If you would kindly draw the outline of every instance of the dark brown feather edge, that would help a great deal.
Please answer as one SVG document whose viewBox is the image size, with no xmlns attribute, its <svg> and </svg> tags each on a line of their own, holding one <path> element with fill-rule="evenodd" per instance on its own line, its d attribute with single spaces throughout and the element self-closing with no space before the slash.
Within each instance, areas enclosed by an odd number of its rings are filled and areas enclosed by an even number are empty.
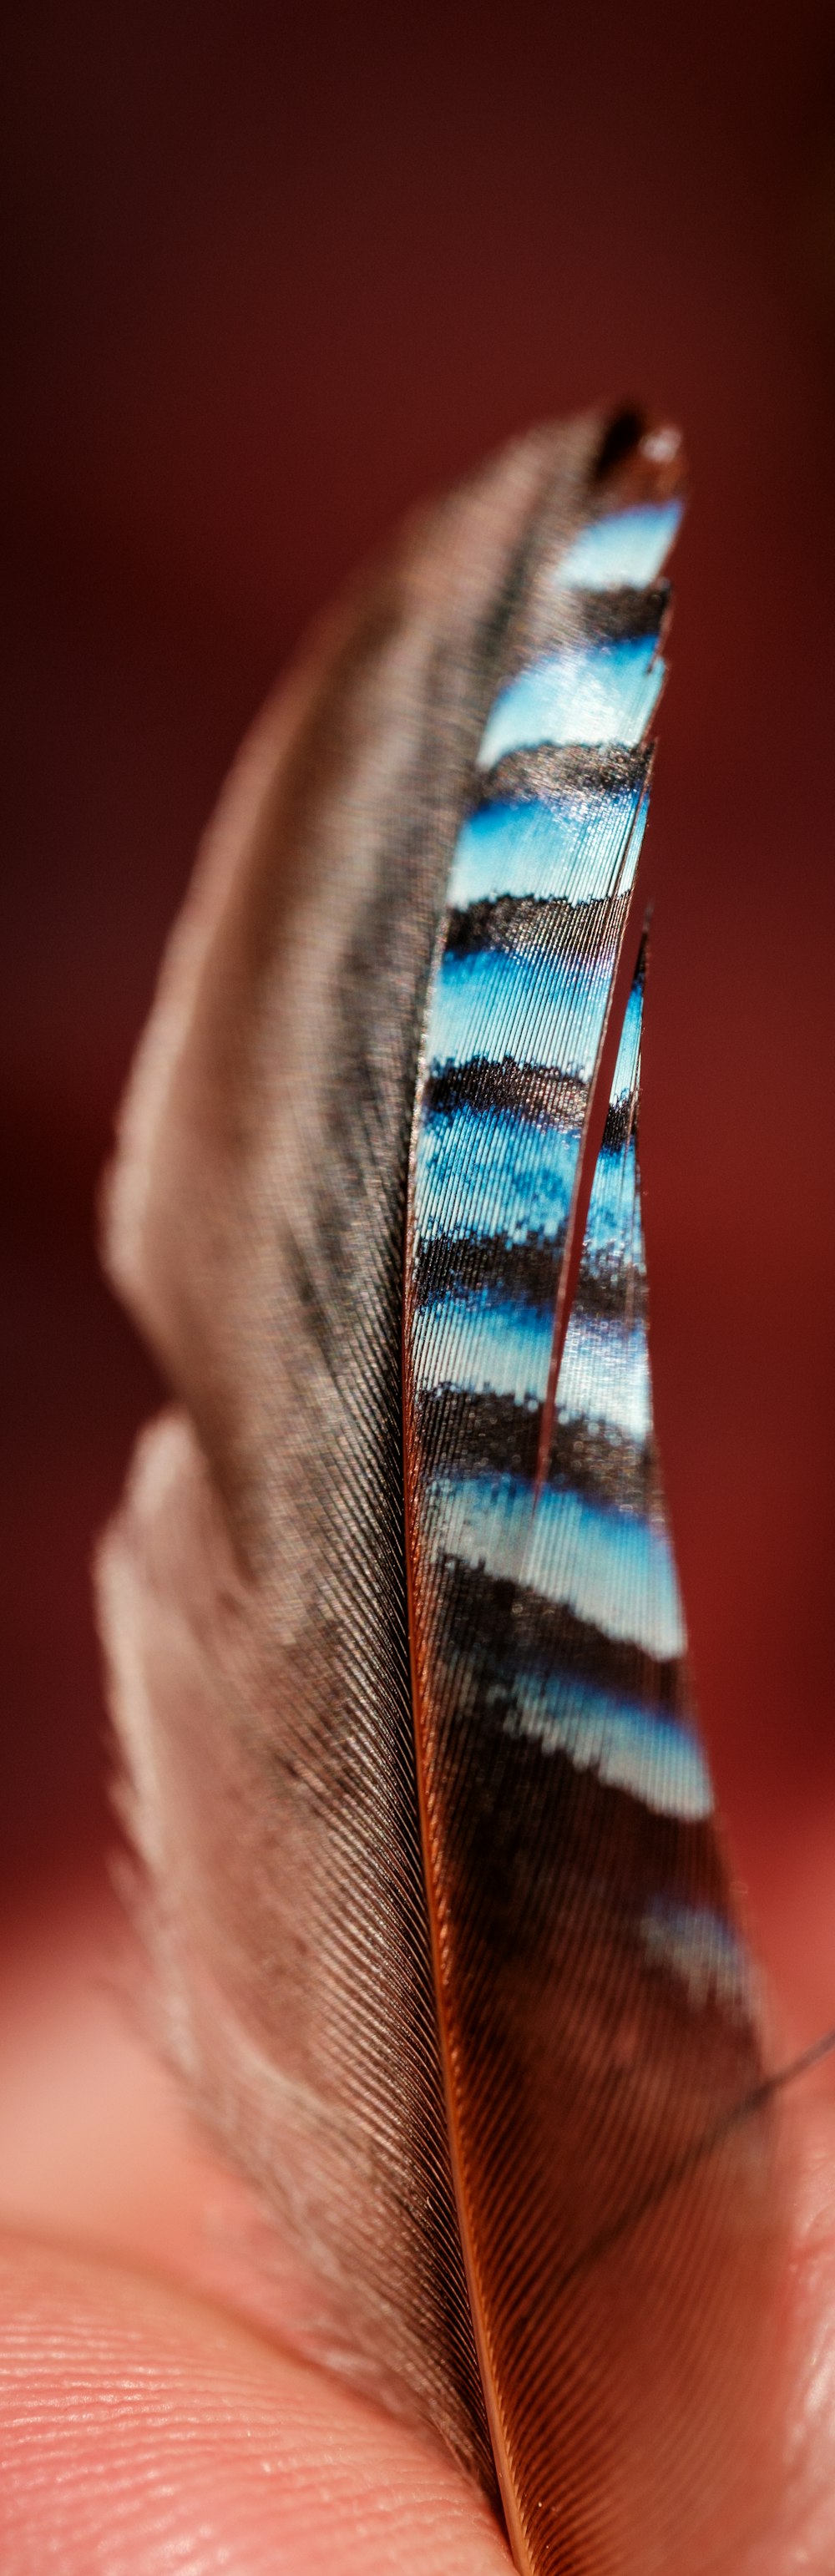
<svg viewBox="0 0 835 2576">
<path fill-rule="evenodd" d="M 163 2042 L 225 2152 L 256 2184 L 311 2274 L 317 2351 L 391 2405 L 431 2425 L 492 2493 L 494 2480 L 456 2221 L 439 2056 L 415 1789 L 402 1524 L 400 1317 L 406 1172 L 422 1007 L 453 840 L 534 537 L 545 516 L 552 544 L 579 522 L 602 426 L 599 418 L 529 436 L 406 530 L 389 558 L 328 624 L 255 729 L 228 786 L 170 950 L 127 1100 L 107 1213 L 107 1264 L 153 1348 L 182 1407 L 144 1435 L 124 1508 L 101 1553 L 101 1610 L 123 1770 L 121 1797 L 144 1873 Z"/>
</svg>

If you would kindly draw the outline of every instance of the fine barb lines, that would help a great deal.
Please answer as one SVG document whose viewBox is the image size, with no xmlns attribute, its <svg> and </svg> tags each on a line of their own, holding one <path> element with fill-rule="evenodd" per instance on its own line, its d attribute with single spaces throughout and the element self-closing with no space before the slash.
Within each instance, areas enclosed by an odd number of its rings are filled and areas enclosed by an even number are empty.
<svg viewBox="0 0 835 2576">
<path fill-rule="evenodd" d="M 255 2181 L 307 2282 L 305 2349 L 439 2435 L 498 2505 L 523 2576 L 699 2576 L 767 2494 L 780 2407 L 772 2317 L 786 2258 L 776 2128 L 778 2095 L 832 2040 L 773 2077 L 765 2073 L 760 2008 L 695 1708 L 684 1616 L 654 1431 L 640 1169 L 640 1064 L 654 847 L 645 833 L 670 600 L 664 570 L 684 505 L 681 441 L 629 411 L 530 433 L 410 524 L 313 645 L 243 752 L 175 938 L 128 1098 L 109 1206 L 108 1261 L 168 1377 L 175 1403 L 146 1436 L 102 1568 L 103 1615 L 124 1770 L 122 1800 L 142 1865 L 162 2041 L 226 2151 Z"/>
</svg>

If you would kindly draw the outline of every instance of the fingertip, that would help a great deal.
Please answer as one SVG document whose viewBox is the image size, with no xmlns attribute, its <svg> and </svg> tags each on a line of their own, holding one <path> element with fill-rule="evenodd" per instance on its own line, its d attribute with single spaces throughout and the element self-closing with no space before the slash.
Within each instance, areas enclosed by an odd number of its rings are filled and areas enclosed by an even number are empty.
<svg viewBox="0 0 835 2576">
<path fill-rule="evenodd" d="M 65 2253 L 8 2238 L 0 2249 L 0 2443 L 4 2464 L 0 2511 L 0 2560 L 6 2576 L 42 2576 L 45 2566 L 60 2566 L 63 2576 L 168 2576 L 175 2565 L 195 2576 L 276 2576 L 407 2576 L 508 2576 L 506 2547 L 482 2499 L 434 2445 L 265 2343 L 220 2312 L 170 2287 Z"/>
</svg>

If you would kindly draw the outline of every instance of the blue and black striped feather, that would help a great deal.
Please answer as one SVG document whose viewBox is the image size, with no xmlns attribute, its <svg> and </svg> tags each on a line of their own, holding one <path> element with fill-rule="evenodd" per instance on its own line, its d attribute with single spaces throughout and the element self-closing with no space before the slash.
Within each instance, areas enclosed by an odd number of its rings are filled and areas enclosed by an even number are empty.
<svg viewBox="0 0 835 2576">
<path fill-rule="evenodd" d="M 698 2381 L 701 2304 L 712 2263 L 730 2299 L 725 2344 L 743 2368 L 734 2232 L 748 2240 L 726 2176 L 699 2179 L 689 2220 L 700 2255 L 689 2297 L 671 2299 L 666 2347 L 630 2230 L 629 2208 L 661 2206 L 676 2158 L 696 2157 L 717 2105 L 734 2105 L 758 2082 L 759 2054 L 749 1972 L 716 1829 L 713 1790 L 695 1715 L 682 1605 L 660 1481 L 652 1409 L 638 1135 L 645 940 L 625 1004 L 566 1323 L 560 1311 L 618 968 L 638 947 L 646 896 L 635 896 L 650 790 L 646 729 L 661 687 L 667 588 L 606 589 L 606 521 L 595 520 L 574 546 L 574 577 L 593 563 L 600 588 L 574 589 L 571 550 L 552 580 L 563 629 L 518 636 L 479 747 L 477 792 L 454 849 L 424 1028 L 412 1151 L 406 1294 L 407 1487 L 419 1756 L 446 2058 L 474 2312 L 508 2522 L 521 2567 L 600 2570 L 703 2564 L 712 2474 L 717 2492 L 734 2467 L 724 2369 Z M 679 2472 L 668 2494 L 638 2464 L 675 2437 Z M 671 2393 L 687 2345 L 693 2416 L 673 2437 Z M 703 2440 L 701 2527 L 685 2473 L 689 2428 L 693 2457 Z M 643 510 L 638 531 L 653 575 L 652 511 Z M 627 2406 L 622 2383 L 638 2355 L 640 2394 Z M 615 514 L 608 524 L 619 575 L 625 543 Z M 608 2266 L 582 2262 L 601 2237 L 612 2249 Z M 659 550 L 674 524 L 663 503 L 654 519 Z M 767 2185 L 757 2220 L 767 2235 Z"/>
<path fill-rule="evenodd" d="M 306 2284 L 304 2347 L 439 2433 L 504 2510 L 518 2565 L 532 2576 L 699 2576 L 746 2473 L 766 2372 L 777 2201 L 756 2007 L 698 1726 L 653 1424 L 640 1189 L 639 1087 L 650 724 L 663 680 L 667 553 L 680 516 L 673 450 L 631 418 L 533 433 L 406 530 L 386 562 L 347 600 L 258 729 L 229 790 L 171 953 L 127 1105 L 110 1209 L 110 1267 L 164 1367 L 176 1406 L 147 1436 L 104 1561 L 104 1614 L 131 1829 L 145 1872 L 164 2041 L 227 2151 L 256 2182 Z"/>
</svg>

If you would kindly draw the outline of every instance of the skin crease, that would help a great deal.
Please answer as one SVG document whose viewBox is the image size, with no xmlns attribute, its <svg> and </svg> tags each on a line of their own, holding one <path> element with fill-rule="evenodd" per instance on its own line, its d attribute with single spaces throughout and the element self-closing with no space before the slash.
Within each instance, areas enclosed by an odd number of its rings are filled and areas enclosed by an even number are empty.
<svg viewBox="0 0 835 2576">
<path fill-rule="evenodd" d="M 173 2090 L 127 2024 L 123 2005 L 102 1987 L 112 1965 L 113 1920 L 76 1895 L 56 1914 L 23 1927 L 0 1998 L 3 2117 L 0 2121 L 0 2204 L 13 2223 L 0 2242 L 0 2565 L 5 2576 L 142 2576 L 278 2576 L 395 2576 L 500 2576 L 510 2561 L 488 2511 L 439 2450 L 281 2348 L 281 2307 L 290 2321 L 293 2291 L 285 2282 L 267 2324 L 254 2322 L 251 2290 L 217 2254 L 230 2220 L 229 2183 L 187 2133 Z M 792 2392 L 789 2468 L 777 2524 L 746 2553 L 716 2563 L 714 2576 L 827 2576 L 835 2563 L 835 2087 L 826 2066 L 786 2097 L 789 2151 L 796 2163 L 796 2239 L 786 2323 Z"/>
</svg>

